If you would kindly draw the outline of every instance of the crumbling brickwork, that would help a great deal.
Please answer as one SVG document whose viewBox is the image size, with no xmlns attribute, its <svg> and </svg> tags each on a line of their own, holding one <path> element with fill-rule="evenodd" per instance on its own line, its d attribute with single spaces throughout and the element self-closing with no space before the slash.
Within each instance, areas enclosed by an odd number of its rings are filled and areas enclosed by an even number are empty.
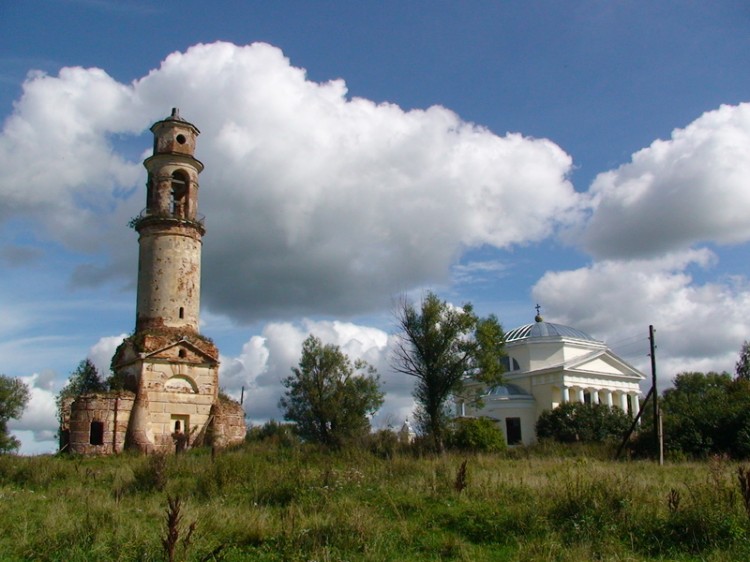
<svg viewBox="0 0 750 562">
<path fill-rule="evenodd" d="M 61 436 L 67 436 L 67 450 L 73 453 L 91 455 L 120 453 L 125 449 L 127 432 L 135 397 L 131 392 L 124 391 L 115 393 L 93 393 L 66 400 L 62 406 L 62 415 Z"/>
</svg>

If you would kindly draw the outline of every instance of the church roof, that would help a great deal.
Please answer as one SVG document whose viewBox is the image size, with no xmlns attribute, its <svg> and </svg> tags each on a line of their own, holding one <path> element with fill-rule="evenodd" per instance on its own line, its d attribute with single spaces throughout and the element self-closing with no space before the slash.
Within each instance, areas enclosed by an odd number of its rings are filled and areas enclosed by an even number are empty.
<svg viewBox="0 0 750 562">
<path fill-rule="evenodd" d="M 568 338 L 601 343 L 590 335 L 582 331 L 572 327 L 560 324 L 545 322 L 541 316 L 537 315 L 534 323 L 525 325 L 514 329 L 506 333 L 505 343 L 507 343 L 523 340 L 552 337 L 555 338 Z"/>
</svg>

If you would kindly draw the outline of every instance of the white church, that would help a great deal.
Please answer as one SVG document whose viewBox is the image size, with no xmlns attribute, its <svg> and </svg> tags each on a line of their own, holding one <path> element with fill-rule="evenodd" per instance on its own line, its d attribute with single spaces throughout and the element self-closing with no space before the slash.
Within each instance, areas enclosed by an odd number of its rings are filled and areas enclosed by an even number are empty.
<svg viewBox="0 0 750 562">
<path fill-rule="evenodd" d="M 566 402 L 599 403 L 618 407 L 635 416 L 639 409 L 640 383 L 646 376 L 612 352 L 605 343 L 580 330 L 568 326 L 547 322 L 537 313 L 534 323 L 515 328 L 506 334 L 505 349 L 507 353 L 503 385 L 481 391 L 483 403 L 478 407 L 468 400 L 456 398 L 456 415 L 470 417 L 485 417 L 495 420 L 505 433 L 509 445 L 534 443 L 536 439 L 535 428 L 536 422 L 541 413 Z"/>
</svg>

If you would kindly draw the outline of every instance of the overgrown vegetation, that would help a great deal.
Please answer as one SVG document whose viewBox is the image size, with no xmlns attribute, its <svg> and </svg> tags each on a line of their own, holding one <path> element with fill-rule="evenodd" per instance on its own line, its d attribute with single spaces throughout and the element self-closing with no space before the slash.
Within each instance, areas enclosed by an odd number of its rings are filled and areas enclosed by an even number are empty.
<svg viewBox="0 0 750 562">
<path fill-rule="evenodd" d="M 666 456 L 673 459 L 686 458 L 704 459 L 712 455 L 727 455 L 737 459 L 750 459 L 750 380 L 740 376 L 734 378 L 728 373 L 682 372 L 673 379 L 673 386 L 665 390 L 659 401 L 663 420 L 664 443 Z M 637 450 L 649 453 L 654 450 L 654 440 L 651 409 L 647 407 L 638 440 Z"/>
<path fill-rule="evenodd" d="M 585 444 L 545 444 L 537 448 L 517 448 L 496 454 L 447 453 L 439 456 L 421 456 L 400 448 L 388 457 L 358 447 L 334 453 L 311 445 L 273 443 L 280 430 L 269 437 L 213 456 L 203 449 L 168 457 L 122 456 L 103 458 L 5 456 L 0 459 L 0 558 L 10 560 L 259 560 L 263 561 L 344 560 L 493 560 L 744 560 L 750 558 L 750 488 L 749 467 L 716 457 L 702 463 L 677 463 L 659 467 L 650 462 L 610 462 L 611 449 Z"/>
<path fill-rule="evenodd" d="M 493 315 L 483 318 L 477 317 L 470 302 L 457 309 L 430 291 L 418 306 L 403 298 L 396 313 L 396 319 L 399 332 L 393 354 L 393 369 L 398 373 L 414 377 L 415 383 L 413 394 L 417 407 L 415 416 L 419 430 L 438 452 L 443 450 L 450 418 L 448 402 L 452 396 L 462 395 L 468 382 L 477 382 L 487 389 L 502 383 L 503 366 L 501 360 L 504 355 L 504 334 L 498 319 Z"/>
<path fill-rule="evenodd" d="M 453 420 L 447 438 L 448 447 L 455 450 L 473 452 L 499 452 L 507 449 L 505 435 L 494 420 L 487 418 L 458 418 Z"/>
<path fill-rule="evenodd" d="M 9 432 L 7 423 L 12 419 L 19 419 L 21 416 L 28 402 L 30 394 L 28 386 L 19 379 L 0 375 L 0 454 L 8 453 L 17 450 L 21 443 Z"/>
<path fill-rule="evenodd" d="M 86 358 L 80 362 L 76 369 L 71 374 L 66 384 L 57 395 L 56 400 L 57 415 L 58 420 L 62 419 L 63 403 L 68 399 L 74 399 L 85 394 L 99 392 L 104 392 L 108 390 L 108 386 L 106 382 L 102 380 L 96 367 L 90 359 Z"/>
<path fill-rule="evenodd" d="M 553 439 L 562 443 L 583 442 L 598 442 L 617 441 L 621 440 L 632 423 L 632 419 L 622 409 L 601 404 L 571 403 L 565 403 L 551 410 L 544 411 L 539 417 L 536 424 L 536 434 L 539 439 Z"/>
<path fill-rule="evenodd" d="M 375 369 L 362 360 L 351 361 L 335 344 L 324 344 L 316 336 L 310 335 L 303 343 L 299 366 L 292 369 L 292 375 L 281 381 L 286 390 L 279 403 L 285 419 L 295 423 L 297 433 L 306 441 L 337 448 L 362 438 L 370 432 L 370 418 L 382 404 L 384 395 L 380 388 L 380 381 Z"/>
</svg>

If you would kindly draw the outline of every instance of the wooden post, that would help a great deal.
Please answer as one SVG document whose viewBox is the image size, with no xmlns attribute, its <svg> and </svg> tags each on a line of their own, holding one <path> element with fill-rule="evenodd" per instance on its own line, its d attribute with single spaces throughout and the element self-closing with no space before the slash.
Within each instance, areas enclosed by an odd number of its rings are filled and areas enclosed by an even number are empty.
<svg viewBox="0 0 750 562">
<path fill-rule="evenodd" d="M 657 381 L 655 351 L 656 348 L 654 335 L 655 331 L 653 325 L 649 325 L 650 356 L 651 360 L 652 380 L 653 402 L 653 426 L 656 450 L 655 455 L 658 460 L 660 466 L 663 465 L 663 437 L 661 429 L 661 423 L 658 399 Z"/>
</svg>

